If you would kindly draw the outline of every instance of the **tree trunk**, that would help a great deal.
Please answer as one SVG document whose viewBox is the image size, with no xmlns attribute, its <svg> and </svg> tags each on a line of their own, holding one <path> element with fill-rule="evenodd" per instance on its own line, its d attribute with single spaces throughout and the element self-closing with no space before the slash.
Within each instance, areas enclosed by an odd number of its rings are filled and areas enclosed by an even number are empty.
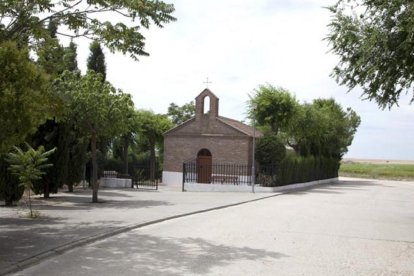
<svg viewBox="0 0 414 276">
<path fill-rule="evenodd" d="M 83 178 L 82 182 L 84 190 L 86 187 L 85 188 L 86 177 L 86 160 L 83 166 Z M 88 188 L 89 186 L 89 181 L 88 183 Z"/>
<path fill-rule="evenodd" d="M 49 199 L 50 197 L 50 184 L 48 180 L 44 181 L 44 187 L 43 191 L 44 197 L 45 199 Z"/>
<path fill-rule="evenodd" d="M 29 202 L 30 213 L 30 217 L 33 218 L 33 214 L 31 200 L 31 188 L 29 188 L 28 192 Z M 32 185 L 29 186 L 31 187 Z"/>
<path fill-rule="evenodd" d="M 91 150 L 92 170 L 92 187 L 93 191 L 92 200 L 93 203 L 98 203 L 98 192 L 97 173 L 97 158 L 96 149 L 97 139 L 96 134 L 94 131 L 91 138 Z"/>
<path fill-rule="evenodd" d="M 123 142 L 124 143 L 123 148 L 123 154 L 124 168 L 124 172 L 123 172 L 126 176 L 128 173 L 128 145 L 129 147 L 128 138 L 126 137 L 124 137 Z"/>
<path fill-rule="evenodd" d="M 155 144 L 156 143 L 150 142 L 150 180 L 153 181 L 154 181 L 155 177 Z"/>
<path fill-rule="evenodd" d="M 74 187 L 73 183 L 69 183 L 71 184 L 67 184 L 68 188 L 68 192 L 73 193 L 74 189 L 73 191 L 73 185 Z"/>
</svg>

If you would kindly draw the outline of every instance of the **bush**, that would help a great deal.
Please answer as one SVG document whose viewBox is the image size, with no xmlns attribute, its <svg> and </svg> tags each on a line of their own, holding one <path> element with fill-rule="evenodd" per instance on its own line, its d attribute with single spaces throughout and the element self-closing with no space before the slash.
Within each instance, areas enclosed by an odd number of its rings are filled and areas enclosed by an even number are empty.
<svg viewBox="0 0 414 276">
<path fill-rule="evenodd" d="M 260 166 L 258 176 L 257 175 L 258 182 L 264 186 L 280 186 L 292 184 L 332 178 L 338 177 L 339 164 L 339 160 L 334 158 L 321 157 L 309 156 L 305 157 L 288 155 L 287 157 L 282 160 L 278 166 L 271 165 L 265 166 Z"/>
<path fill-rule="evenodd" d="M 255 153 L 257 162 L 262 165 L 266 164 L 267 165 L 273 165 L 277 166 L 286 156 L 286 150 L 285 146 L 277 136 L 273 135 L 266 135 L 258 140 L 257 143 Z"/>
<path fill-rule="evenodd" d="M 0 200 L 4 200 L 7 206 L 11 206 L 15 202 L 20 200 L 24 192 L 24 187 L 19 185 L 18 178 L 10 173 L 8 169 L 9 164 L 0 156 Z"/>
</svg>

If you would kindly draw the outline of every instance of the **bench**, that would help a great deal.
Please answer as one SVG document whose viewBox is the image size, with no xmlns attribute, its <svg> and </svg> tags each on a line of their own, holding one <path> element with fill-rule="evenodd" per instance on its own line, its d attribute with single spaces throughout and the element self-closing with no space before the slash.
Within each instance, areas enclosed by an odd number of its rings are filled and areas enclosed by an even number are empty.
<svg viewBox="0 0 414 276">
<path fill-rule="evenodd" d="M 234 185 L 238 185 L 238 176 L 222 175 L 212 175 L 212 180 L 211 178 L 212 183 L 222 183 L 220 184 L 228 183 L 232 183 Z"/>
</svg>

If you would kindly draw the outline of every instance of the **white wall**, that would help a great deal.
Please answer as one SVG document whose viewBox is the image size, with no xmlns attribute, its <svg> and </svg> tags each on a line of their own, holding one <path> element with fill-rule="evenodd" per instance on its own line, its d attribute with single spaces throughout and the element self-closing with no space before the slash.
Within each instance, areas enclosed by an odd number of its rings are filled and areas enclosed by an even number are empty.
<svg viewBox="0 0 414 276">
<path fill-rule="evenodd" d="M 162 183 L 169 186 L 182 186 L 183 177 L 183 173 L 181 172 L 177 172 L 163 171 L 162 178 Z"/>
<path fill-rule="evenodd" d="M 131 188 L 131 179 L 110 178 L 109 178 L 100 178 L 100 185 L 101 187 L 114 188 Z"/>
<path fill-rule="evenodd" d="M 185 191 L 196 192 L 252 192 L 252 187 L 248 185 L 244 185 L 212 184 L 187 183 L 186 183 L 185 184 Z M 262 187 L 255 184 L 255 192 L 260 193 L 270 193 L 286 191 L 294 189 L 304 188 L 324 184 L 332 183 L 336 183 L 338 180 L 338 178 L 331 178 L 333 179 L 328 179 L 309 182 L 304 183 L 292 184 L 284 186 L 272 187 Z"/>
</svg>

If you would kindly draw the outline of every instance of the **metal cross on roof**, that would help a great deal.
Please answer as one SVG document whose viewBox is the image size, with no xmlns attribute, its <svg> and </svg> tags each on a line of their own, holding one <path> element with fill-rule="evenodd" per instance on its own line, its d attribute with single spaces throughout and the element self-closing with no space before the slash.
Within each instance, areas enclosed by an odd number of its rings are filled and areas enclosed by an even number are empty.
<svg viewBox="0 0 414 276">
<path fill-rule="evenodd" d="M 209 80 L 208 76 L 205 82 L 202 83 L 205 83 L 207 88 L 208 88 L 208 84 L 211 84 L 213 82 L 209 81 Z"/>
</svg>

